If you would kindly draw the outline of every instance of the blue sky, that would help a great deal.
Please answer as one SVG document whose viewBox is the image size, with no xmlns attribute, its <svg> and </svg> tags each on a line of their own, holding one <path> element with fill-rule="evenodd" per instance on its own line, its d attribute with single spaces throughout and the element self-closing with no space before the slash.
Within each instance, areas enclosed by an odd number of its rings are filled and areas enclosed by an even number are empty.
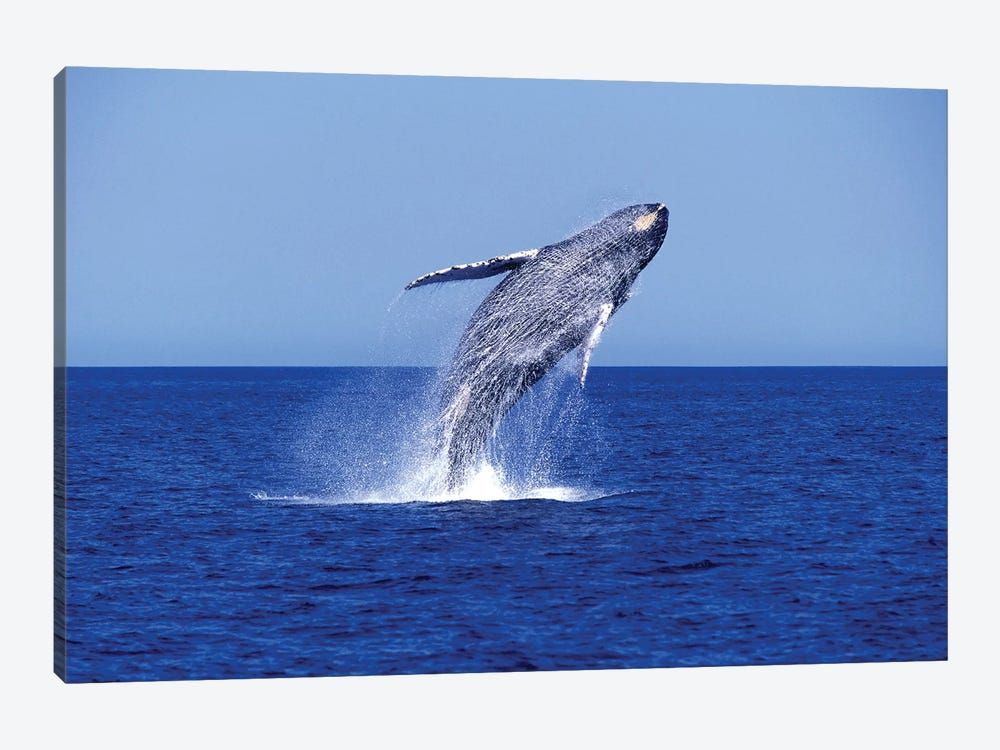
<svg viewBox="0 0 1000 750">
<path fill-rule="evenodd" d="M 436 268 L 555 242 L 629 203 L 664 201 L 670 208 L 670 229 L 661 252 L 640 277 L 635 296 L 617 313 L 592 360 L 599 365 L 942 365 L 946 363 L 947 107 L 945 91 L 723 85 L 90 69 L 73 68 L 67 78 L 68 362 L 72 365 L 302 365 L 433 364 L 447 354 L 449 340 L 495 280 L 439 285 L 397 296 L 406 281 Z"/>
</svg>

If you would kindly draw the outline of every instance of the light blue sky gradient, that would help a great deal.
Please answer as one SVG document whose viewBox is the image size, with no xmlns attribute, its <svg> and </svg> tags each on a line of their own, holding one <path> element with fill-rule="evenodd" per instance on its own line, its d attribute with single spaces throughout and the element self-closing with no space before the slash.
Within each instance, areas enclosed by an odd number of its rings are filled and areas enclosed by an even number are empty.
<svg viewBox="0 0 1000 750">
<path fill-rule="evenodd" d="M 555 242 L 629 203 L 663 201 L 671 210 L 667 241 L 612 324 L 594 356 L 594 365 L 941 365 L 946 363 L 946 95 L 945 91 L 97 69 L 72 69 L 67 78 L 68 361 L 72 365 L 343 365 L 434 361 L 444 355 L 439 332 L 459 323 L 495 280 L 414 290 L 385 314 L 405 282 L 432 269 Z"/>
</svg>

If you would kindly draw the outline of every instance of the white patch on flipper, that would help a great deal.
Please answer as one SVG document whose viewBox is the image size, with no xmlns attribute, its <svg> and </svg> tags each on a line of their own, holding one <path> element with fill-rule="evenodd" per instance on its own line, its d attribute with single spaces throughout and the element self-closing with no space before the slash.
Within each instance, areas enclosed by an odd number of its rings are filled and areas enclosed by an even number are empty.
<svg viewBox="0 0 1000 750">
<path fill-rule="evenodd" d="M 428 284 L 448 281 L 484 278 L 512 270 L 538 255 L 539 249 L 531 249 L 496 257 L 486 260 L 470 263 L 456 265 L 423 275 L 406 285 L 405 289 L 410 289 Z"/>
<path fill-rule="evenodd" d="M 582 363 L 580 379 L 581 387 L 585 384 L 587 374 L 590 360 L 593 350 L 597 345 L 611 315 L 613 310 L 613 305 L 610 303 L 604 303 L 598 309 L 598 319 L 587 340 L 582 351 Z"/>
</svg>

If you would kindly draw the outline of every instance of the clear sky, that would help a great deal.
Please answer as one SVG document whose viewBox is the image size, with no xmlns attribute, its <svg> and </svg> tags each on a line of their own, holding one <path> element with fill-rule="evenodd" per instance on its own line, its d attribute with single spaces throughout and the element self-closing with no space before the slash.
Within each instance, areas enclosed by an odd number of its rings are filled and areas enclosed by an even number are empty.
<svg viewBox="0 0 1000 750">
<path fill-rule="evenodd" d="M 386 312 L 405 283 L 426 271 L 558 241 L 628 203 L 665 202 L 670 209 L 670 229 L 661 252 L 641 275 L 634 297 L 617 313 L 592 360 L 599 365 L 942 365 L 946 363 L 947 105 L 944 91 L 915 90 L 90 69 L 74 68 L 67 78 L 68 361 L 70 365 L 333 365 L 430 363 L 442 357 L 441 330 L 453 330 L 496 280 L 440 285 L 410 292 Z"/>
</svg>

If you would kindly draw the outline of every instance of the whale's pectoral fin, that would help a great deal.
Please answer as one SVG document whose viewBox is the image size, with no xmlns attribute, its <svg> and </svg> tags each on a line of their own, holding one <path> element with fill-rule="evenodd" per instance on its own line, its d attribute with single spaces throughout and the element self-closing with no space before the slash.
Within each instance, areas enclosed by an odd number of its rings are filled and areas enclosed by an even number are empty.
<svg viewBox="0 0 1000 750">
<path fill-rule="evenodd" d="M 453 266 L 423 275 L 406 285 L 405 289 L 410 289 L 428 284 L 450 281 L 484 278 L 513 270 L 535 257 L 540 250 L 531 249 L 476 262 Z"/>
<path fill-rule="evenodd" d="M 585 383 L 587 374 L 592 353 L 599 341 L 602 334 L 613 311 L 613 305 L 610 303 L 604 303 L 598 308 L 596 321 L 585 342 L 581 351 L 581 366 L 580 383 L 582 387 Z"/>
</svg>

